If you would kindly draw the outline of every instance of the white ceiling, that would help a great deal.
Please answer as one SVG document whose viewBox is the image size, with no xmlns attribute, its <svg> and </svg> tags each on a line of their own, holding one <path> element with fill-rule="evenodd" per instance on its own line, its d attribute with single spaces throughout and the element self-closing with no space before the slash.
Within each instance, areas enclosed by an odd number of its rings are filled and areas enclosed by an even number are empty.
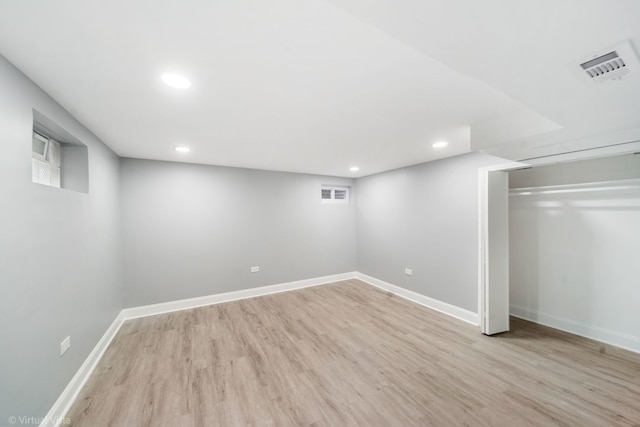
<svg viewBox="0 0 640 427">
<path fill-rule="evenodd" d="M 0 0 L 0 53 L 44 89 L 121 156 L 345 176 L 361 176 L 483 148 L 514 159 L 574 141 L 602 145 L 614 137 L 632 139 L 640 129 L 640 74 L 600 86 L 583 83 L 574 73 L 577 61 L 628 38 L 640 47 L 640 0 L 536 0 L 532 1 L 478 0 L 274 0 L 269 2 L 196 0 L 167 1 L 37 0 Z M 180 72 L 192 80 L 192 88 L 181 91 L 164 86 L 159 77 L 164 71 Z M 192 152 L 185 155 L 171 150 L 176 144 L 190 145 Z M 449 140 L 449 147 L 436 151 L 430 144 L 440 140 Z M 361 168 L 356 174 L 348 170 L 354 164 Z"/>
</svg>

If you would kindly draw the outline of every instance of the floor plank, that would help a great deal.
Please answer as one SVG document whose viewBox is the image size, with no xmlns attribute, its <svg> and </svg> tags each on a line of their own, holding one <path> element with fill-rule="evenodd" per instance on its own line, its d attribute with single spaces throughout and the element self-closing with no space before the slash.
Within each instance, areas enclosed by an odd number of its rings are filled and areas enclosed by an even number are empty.
<svg viewBox="0 0 640 427">
<path fill-rule="evenodd" d="M 640 355 L 514 318 L 511 332 L 494 337 L 483 336 L 476 327 L 379 290 L 356 280 L 127 321 L 121 328 L 68 414 L 72 426 L 333 426 L 352 425 L 381 426 L 640 426 Z"/>
</svg>

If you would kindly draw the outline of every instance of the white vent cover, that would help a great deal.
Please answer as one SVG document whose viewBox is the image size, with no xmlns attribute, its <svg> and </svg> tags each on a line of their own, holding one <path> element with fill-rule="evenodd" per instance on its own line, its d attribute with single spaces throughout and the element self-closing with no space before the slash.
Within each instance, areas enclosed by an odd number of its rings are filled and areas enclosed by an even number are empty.
<svg viewBox="0 0 640 427">
<path fill-rule="evenodd" d="M 640 71 L 640 63 L 629 41 L 627 41 L 609 49 L 598 53 L 579 63 L 579 65 L 586 75 L 587 79 L 595 83 L 601 83 L 609 80 L 620 79 L 627 74 Z"/>
</svg>

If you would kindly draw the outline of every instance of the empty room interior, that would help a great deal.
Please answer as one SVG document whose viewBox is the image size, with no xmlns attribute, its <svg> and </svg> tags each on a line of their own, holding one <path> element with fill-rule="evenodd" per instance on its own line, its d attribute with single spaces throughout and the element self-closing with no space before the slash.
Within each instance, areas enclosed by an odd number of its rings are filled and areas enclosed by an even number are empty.
<svg viewBox="0 0 640 427">
<path fill-rule="evenodd" d="M 458 0 L 163 1 L 0 0 L 0 278 L 2 349 L 0 353 L 0 425 L 81 426 L 639 426 L 640 415 L 640 2 L 629 0 L 488 1 Z"/>
</svg>

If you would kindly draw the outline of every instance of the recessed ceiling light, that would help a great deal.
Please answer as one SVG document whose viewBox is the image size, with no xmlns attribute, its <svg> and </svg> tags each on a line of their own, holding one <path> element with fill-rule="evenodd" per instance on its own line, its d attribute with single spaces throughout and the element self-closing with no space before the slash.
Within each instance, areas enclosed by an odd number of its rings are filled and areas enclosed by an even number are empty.
<svg viewBox="0 0 640 427">
<path fill-rule="evenodd" d="M 349 170 L 353 172 L 355 172 L 359 171 L 359 167 L 355 166 L 351 166 Z"/>
<path fill-rule="evenodd" d="M 449 144 L 445 141 L 439 141 L 441 142 L 437 142 L 432 145 L 433 148 L 443 148 L 447 146 Z"/>
<path fill-rule="evenodd" d="M 164 83 L 172 87 L 181 89 L 185 89 L 191 87 L 191 83 L 188 79 L 183 76 L 176 74 L 170 73 L 166 73 L 161 76 Z"/>
<path fill-rule="evenodd" d="M 174 147 L 174 150 L 181 153 L 187 153 L 191 151 L 189 147 L 183 146 L 178 146 Z"/>
</svg>

